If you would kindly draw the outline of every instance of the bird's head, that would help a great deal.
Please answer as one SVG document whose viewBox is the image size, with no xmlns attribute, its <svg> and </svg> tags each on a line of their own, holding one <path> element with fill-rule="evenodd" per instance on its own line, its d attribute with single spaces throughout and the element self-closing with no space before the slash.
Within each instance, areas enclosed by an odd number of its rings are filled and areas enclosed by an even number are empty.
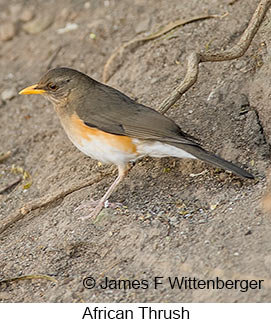
<svg viewBox="0 0 271 323">
<path fill-rule="evenodd" d="M 62 102 L 71 95 L 77 96 L 84 93 L 85 86 L 84 85 L 89 83 L 90 78 L 84 74 L 78 71 L 68 68 L 60 67 L 62 68 L 56 68 L 49 71 L 42 77 L 38 83 L 28 87 L 20 91 L 19 94 L 40 94 L 44 96 L 54 103 L 58 104 Z M 80 94 L 78 91 L 79 88 Z"/>
</svg>

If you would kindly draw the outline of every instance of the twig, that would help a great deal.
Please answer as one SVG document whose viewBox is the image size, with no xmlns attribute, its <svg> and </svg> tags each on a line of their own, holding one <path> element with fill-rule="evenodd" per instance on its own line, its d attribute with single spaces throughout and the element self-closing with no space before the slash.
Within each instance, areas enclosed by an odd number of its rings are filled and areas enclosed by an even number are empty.
<svg viewBox="0 0 271 323">
<path fill-rule="evenodd" d="M 232 60 L 241 57 L 246 51 L 251 43 L 263 20 L 267 11 L 271 4 L 271 0 L 261 0 L 251 19 L 249 24 L 239 41 L 236 45 L 231 48 L 224 51 L 218 52 L 211 52 L 199 53 L 193 52 L 188 56 L 187 61 L 187 70 L 185 78 L 177 88 L 163 101 L 158 110 L 163 114 L 167 112 L 171 106 L 177 102 L 180 98 L 196 81 L 198 76 L 199 66 L 200 62 L 206 62 L 223 61 Z"/>
<path fill-rule="evenodd" d="M 123 55 L 125 50 L 129 48 L 134 50 L 139 46 L 148 41 L 155 39 L 159 37 L 180 26 L 196 21 L 203 20 L 211 18 L 220 18 L 224 16 L 212 15 L 201 15 L 203 16 L 199 16 L 192 18 L 184 20 L 179 20 L 172 22 L 169 23 L 160 30 L 148 36 L 137 38 L 130 41 L 129 41 L 121 46 L 113 52 L 107 61 L 104 67 L 103 76 L 103 82 L 107 82 L 114 73 L 118 66 L 112 66 L 113 61 L 114 63 L 117 57 L 122 58 Z"/>
<path fill-rule="evenodd" d="M 0 285 L 5 283 L 6 284 L 10 283 L 11 282 L 22 280 L 25 280 L 30 279 L 28 280 L 37 279 L 43 279 L 48 280 L 52 282 L 57 283 L 57 280 L 50 276 L 46 275 L 38 275 L 32 274 L 34 275 L 27 275 L 15 277 L 9 278 L 2 280 L 0 280 Z"/>
<path fill-rule="evenodd" d="M 7 190 L 16 184 L 18 184 L 22 179 L 22 177 L 18 177 L 16 178 L 12 181 L 9 183 L 5 185 L 0 186 L 0 194 L 4 193 Z"/>
<path fill-rule="evenodd" d="M 102 180 L 106 176 L 112 173 L 110 169 L 105 172 L 99 174 L 94 178 L 87 179 L 82 183 L 77 184 L 65 190 L 61 190 L 52 194 L 49 194 L 39 199 L 30 202 L 26 204 L 15 212 L 15 213 L 0 221 L 0 234 L 4 232 L 11 225 L 20 220 L 31 211 L 44 207 L 55 201 L 60 199 L 72 193 L 85 187 L 90 186 Z"/>
<path fill-rule="evenodd" d="M 63 47 L 64 46 L 59 46 L 55 52 L 55 53 L 52 54 L 47 65 L 47 70 L 51 69 L 52 65 L 52 64 L 57 57 L 59 53 Z"/>
</svg>

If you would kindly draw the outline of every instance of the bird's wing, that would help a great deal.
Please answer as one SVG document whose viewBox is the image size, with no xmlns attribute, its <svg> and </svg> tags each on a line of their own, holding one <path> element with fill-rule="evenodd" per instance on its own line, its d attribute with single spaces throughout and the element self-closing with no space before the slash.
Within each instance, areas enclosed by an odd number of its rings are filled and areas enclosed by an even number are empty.
<svg viewBox="0 0 271 323">
<path fill-rule="evenodd" d="M 89 91 L 87 94 L 77 99 L 74 109 L 79 118 L 87 125 L 112 134 L 123 135 L 144 140 L 157 140 L 169 143 L 179 143 L 191 145 L 198 145 L 193 137 L 183 132 L 172 120 L 152 109 L 136 102 L 117 90 L 97 82 Z"/>
</svg>

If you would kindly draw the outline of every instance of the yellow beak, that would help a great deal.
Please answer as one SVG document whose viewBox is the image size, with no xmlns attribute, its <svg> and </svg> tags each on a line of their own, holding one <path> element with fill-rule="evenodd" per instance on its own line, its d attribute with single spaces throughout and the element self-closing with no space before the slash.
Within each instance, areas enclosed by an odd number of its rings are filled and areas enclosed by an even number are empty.
<svg viewBox="0 0 271 323">
<path fill-rule="evenodd" d="M 42 94 L 46 92 L 45 90 L 36 88 L 38 85 L 39 84 L 35 84 L 33 85 L 28 87 L 24 89 L 19 92 L 20 95 L 33 94 Z"/>
</svg>

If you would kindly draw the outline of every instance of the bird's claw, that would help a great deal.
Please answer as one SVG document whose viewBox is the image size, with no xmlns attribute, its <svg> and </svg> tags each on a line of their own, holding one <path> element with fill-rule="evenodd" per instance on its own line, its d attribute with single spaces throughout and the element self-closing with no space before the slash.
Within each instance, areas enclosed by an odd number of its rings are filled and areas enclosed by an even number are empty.
<svg viewBox="0 0 271 323">
<path fill-rule="evenodd" d="M 75 209 L 75 211 L 79 211 L 85 209 L 89 209 L 87 210 L 91 212 L 87 215 L 79 218 L 83 220 L 87 219 L 92 218 L 95 220 L 102 210 L 104 208 L 110 208 L 115 209 L 122 206 L 122 204 L 120 203 L 109 202 L 107 199 L 104 203 L 100 200 L 91 200 L 89 201 L 84 203 L 79 206 Z"/>
</svg>

